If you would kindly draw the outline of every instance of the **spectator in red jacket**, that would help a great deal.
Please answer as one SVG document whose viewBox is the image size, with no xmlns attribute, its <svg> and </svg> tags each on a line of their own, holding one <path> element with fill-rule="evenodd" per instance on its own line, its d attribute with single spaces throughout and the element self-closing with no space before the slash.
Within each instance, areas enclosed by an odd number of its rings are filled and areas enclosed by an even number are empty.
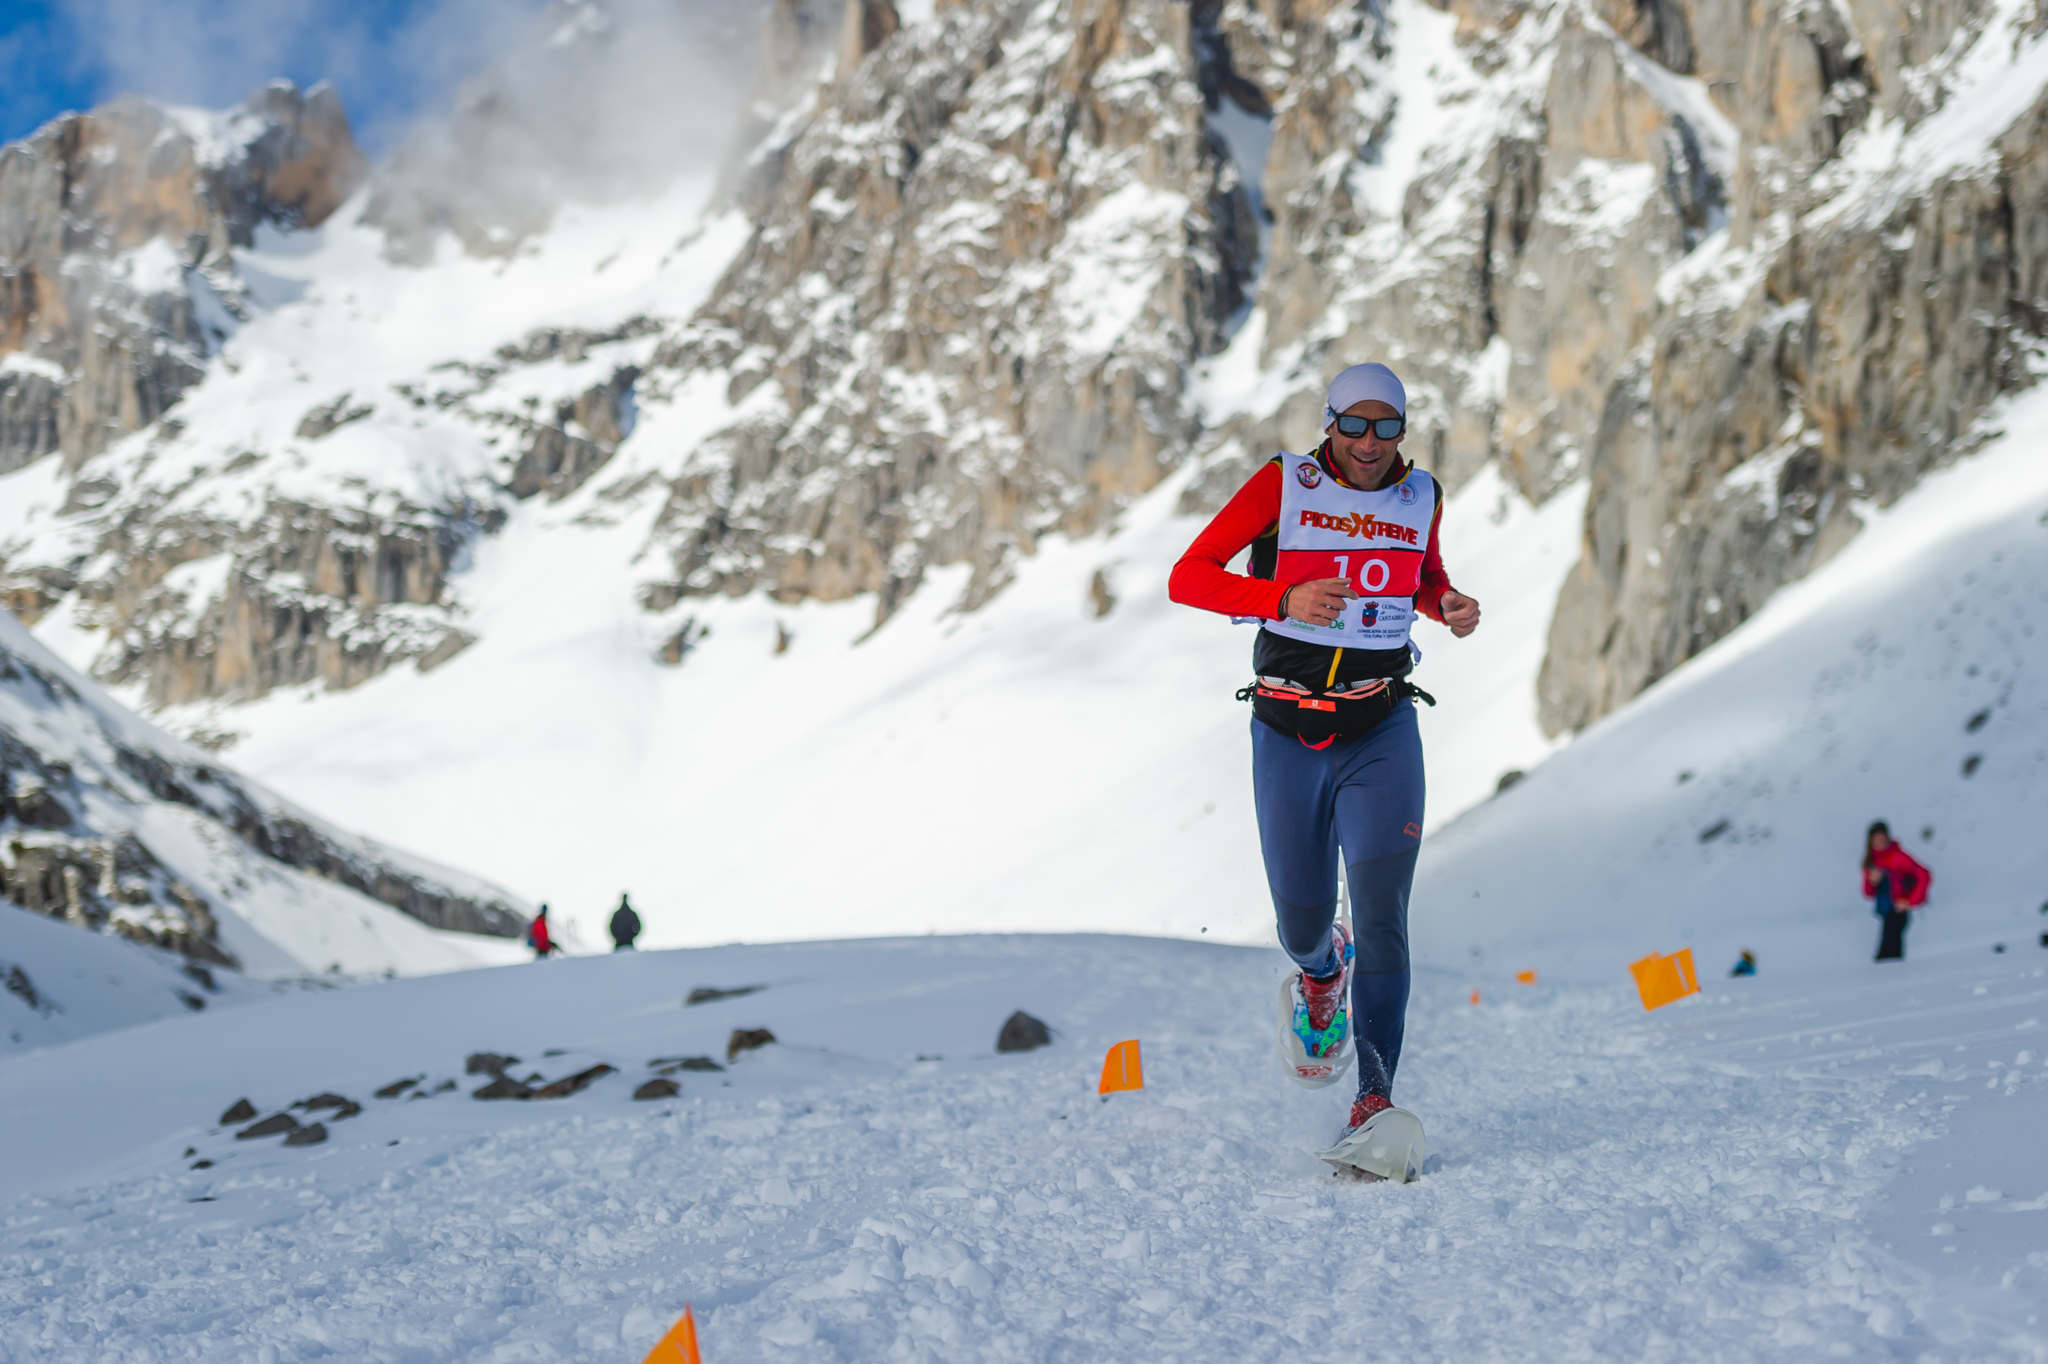
<svg viewBox="0 0 2048 1364">
<path fill-rule="evenodd" d="M 1869 827 L 1863 864 L 1863 894 L 1874 901 L 1875 912 L 1884 920 L 1876 961 L 1903 959 L 1903 937 L 1909 912 L 1925 904 L 1932 874 L 1892 839 L 1887 825 L 1880 820 Z"/>
<path fill-rule="evenodd" d="M 534 919 L 530 922 L 526 937 L 527 944 L 533 949 L 537 960 L 561 951 L 559 944 L 553 941 L 547 918 L 548 906 L 543 903 Z"/>
</svg>

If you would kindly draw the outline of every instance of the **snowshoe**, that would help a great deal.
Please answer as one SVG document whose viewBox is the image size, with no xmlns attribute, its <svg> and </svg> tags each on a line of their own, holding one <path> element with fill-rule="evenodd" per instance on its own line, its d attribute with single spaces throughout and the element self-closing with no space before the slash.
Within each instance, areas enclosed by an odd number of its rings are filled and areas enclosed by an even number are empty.
<svg viewBox="0 0 2048 1364">
<path fill-rule="evenodd" d="M 1334 1145 L 1318 1155 L 1340 1173 L 1350 1172 L 1398 1182 L 1408 1182 L 1420 1176 L 1424 1161 L 1424 1134 L 1419 1118 L 1377 1095 L 1364 1097 L 1354 1105 L 1351 1124 Z"/>
</svg>

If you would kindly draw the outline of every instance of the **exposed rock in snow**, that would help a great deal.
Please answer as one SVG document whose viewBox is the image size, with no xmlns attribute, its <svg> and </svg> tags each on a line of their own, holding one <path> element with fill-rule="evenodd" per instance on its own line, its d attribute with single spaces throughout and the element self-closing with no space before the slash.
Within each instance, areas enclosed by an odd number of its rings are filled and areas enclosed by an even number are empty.
<svg viewBox="0 0 2048 1364">
<path fill-rule="evenodd" d="M 481 1100 L 492 1100 L 509 1099 L 526 1100 L 534 1097 L 531 1087 L 513 1077 L 501 1074 L 496 1076 L 488 1083 L 472 1092 L 472 1097 Z"/>
<path fill-rule="evenodd" d="M 764 1028 L 734 1029 L 729 1036 L 726 1049 L 729 1063 L 735 1059 L 741 1052 L 760 1048 L 774 1043 L 776 1039 L 771 1030 Z"/>
<path fill-rule="evenodd" d="M 237 1132 L 235 1137 L 239 1140 L 251 1140 L 279 1134 L 296 1132 L 300 1126 L 297 1119 L 281 1110 Z"/>
<path fill-rule="evenodd" d="M 683 1002 L 686 1007 L 746 996 L 767 988 L 761 984 L 733 987 L 716 987 L 702 986 L 692 988 L 685 997 Z"/>
<path fill-rule="evenodd" d="M 995 1047 L 998 1053 L 1030 1051 L 1051 1043 L 1051 1035 L 1046 1023 L 1021 1010 L 1014 1012 L 1006 1019 L 999 1032 Z"/>
</svg>

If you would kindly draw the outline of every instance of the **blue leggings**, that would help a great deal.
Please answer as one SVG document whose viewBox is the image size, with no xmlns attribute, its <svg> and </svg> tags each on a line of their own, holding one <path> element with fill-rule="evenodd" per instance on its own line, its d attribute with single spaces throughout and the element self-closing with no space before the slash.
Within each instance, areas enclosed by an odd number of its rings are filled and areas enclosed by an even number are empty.
<svg viewBox="0 0 2048 1364">
<path fill-rule="evenodd" d="M 1357 1048 L 1359 1092 L 1389 1096 L 1402 1042 L 1410 979 L 1406 916 L 1421 834 L 1425 794 L 1421 745 L 1412 702 L 1403 701 L 1369 733 L 1316 750 L 1254 718 L 1252 723 L 1254 795 L 1263 856 L 1282 946 L 1297 965 L 1316 976 L 1336 970 L 1331 933 L 1336 911 L 1336 866 L 1341 847 L 1349 885 L 1356 955 L 1350 1010 Z"/>
</svg>

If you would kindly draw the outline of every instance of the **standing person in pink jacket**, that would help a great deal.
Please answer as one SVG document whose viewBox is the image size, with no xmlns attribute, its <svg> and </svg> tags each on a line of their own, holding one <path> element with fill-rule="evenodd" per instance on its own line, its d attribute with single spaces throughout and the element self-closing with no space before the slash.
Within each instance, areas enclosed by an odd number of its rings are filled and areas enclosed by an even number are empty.
<svg viewBox="0 0 2048 1364">
<path fill-rule="evenodd" d="M 1925 904 L 1932 874 L 1892 839 L 1887 824 L 1880 820 L 1869 827 L 1862 867 L 1864 896 L 1873 900 L 1875 911 L 1884 921 L 1876 961 L 1903 960 L 1903 937 L 1909 912 Z"/>
</svg>

